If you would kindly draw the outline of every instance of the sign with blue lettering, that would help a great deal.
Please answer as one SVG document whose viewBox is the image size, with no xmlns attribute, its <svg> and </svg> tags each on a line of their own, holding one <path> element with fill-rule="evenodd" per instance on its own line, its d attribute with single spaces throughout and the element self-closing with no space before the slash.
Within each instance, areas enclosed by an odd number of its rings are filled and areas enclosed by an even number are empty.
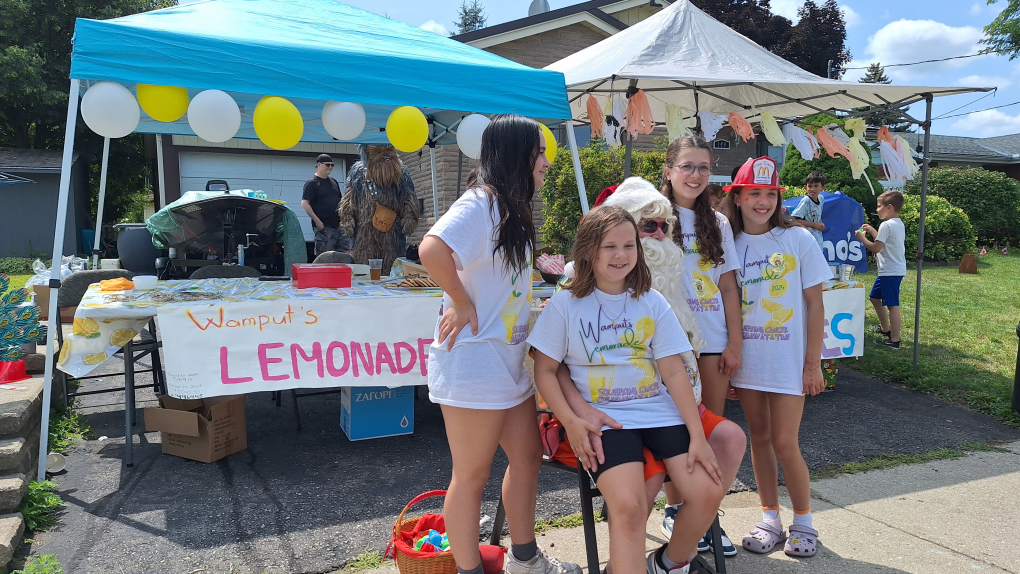
<svg viewBox="0 0 1020 574">
<path fill-rule="evenodd" d="M 822 352 L 820 356 L 824 359 L 862 356 L 864 351 L 864 332 L 865 298 L 866 292 L 862 284 L 853 281 L 848 288 L 832 288 L 823 291 L 823 300 L 825 319 Z"/>
<path fill-rule="evenodd" d="M 824 201 L 822 205 L 822 221 L 825 225 L 823 236 L 823 252 L 830 266 L 841 265 L 852 265 L 857 272 L 867 272 L 866 247 L 856 238 L 855 233 L 865 221 L 863 206 L 855 200 L 838 191 L 834 193 L 823 192 L 820 194 Z M 803 198 L 795 197 L 783 201 L 783 206 L 791 213 Z"/>
</svg>

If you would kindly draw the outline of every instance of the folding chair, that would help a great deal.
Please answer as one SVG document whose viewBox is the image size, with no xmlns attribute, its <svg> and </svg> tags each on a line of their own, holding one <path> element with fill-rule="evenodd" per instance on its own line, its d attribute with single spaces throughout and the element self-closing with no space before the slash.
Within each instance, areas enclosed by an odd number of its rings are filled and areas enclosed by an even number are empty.
<svg viewBox="0 0 1020 574">
<path fill-rule="evenodd" d="M 597 574 L 601 572 L 595 528 L 595 517 L 594 498 L 602 496 L 588 472 L 583 469 L 578 461 L 577 468 L 543 456 L 543 466 L 576 474 L 578 479 L 584 537 L 588 570 L 588 574 Z M 725 558 L 721 544 L 714 544 L 714 570 L 700 555 L 691 561 L 690 573 L 715 574 L 726 574 Z M 506 517 L 502 496 L 500 496 L 489 544 L 500 545 L 503 527 Z M 721 528 L 717 516 L 711 527 L 713 541 L 721 540 Z M 608 520 L 608 508 L 603 504 L 603 519 Z M 552 415 L 551 411 L 540 410 L 539 413 L 546 413 Z"/>
<path fill-rule="evenodd" d="M 124 459 L 127 467 L 133 467 L 133 456 L 132 427 L 136 425 L 135 400 L 135 390 L 143 388 L 152 388 L 157 396 L 166 392 L 166 382 L 161 363 L 159 350 L 162 345 L 156 334 L 154 319 L 150 319 L 146 328 L 142 328 L 139 341 L 131 340 L 118 352 L 123 358 L 125 370 L 121 373 L 72 377 L 54 367 L 54 372 L 60 381 L 64 399 L 64 408 L 68 408 L 71 397 L 83 396 L 106 393 L 124 391 L 125 395 L 125 435 L 126 447 Z M 61 281 L 57 302 L 58 308 L 75 307 L 80 303 L 89 285 L 104 280 L 121 277 L 130 279 L 134 274 L 125 270 L 89 270 L 73 273 Z M 109 389 L 81 390 L 81 385 L 74 391 L 69 390 L 68 380 L 82 381 L 124 375 L 124 386 Z M 55 317 L 56 322 L 57 352 L 50 357 L 55 367 L 58 353 L 64 342 L 60 312 Z M 135 374 L 151 372 L 153 376 L 153 384 L 135 385 Z M 136 369 L 134 365 L 147 356 L 151 357 L 152 368 Z"/>
</svg>

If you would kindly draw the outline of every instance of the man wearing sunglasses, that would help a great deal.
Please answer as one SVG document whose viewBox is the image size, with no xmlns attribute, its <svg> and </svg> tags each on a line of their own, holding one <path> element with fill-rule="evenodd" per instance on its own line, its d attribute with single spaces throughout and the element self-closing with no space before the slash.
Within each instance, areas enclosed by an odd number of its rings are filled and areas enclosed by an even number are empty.
<svg viewBox="0 0 1020 574">
<path fill-rule="evenodd" d="M 349 252 L 353 243 L 340 226 L 340 219 L 337 211 L 341 198 L 341 191 L 338 182 L 330 175 L 334 166 L 332 158 L 327 154 L 323 153 L 316 158 L 316 170 L 312 177 L 304 183 L 301 206 L 311 219 L 315 233 L 315 241 L 314 256 L 329 251 Z"/>
</svg>

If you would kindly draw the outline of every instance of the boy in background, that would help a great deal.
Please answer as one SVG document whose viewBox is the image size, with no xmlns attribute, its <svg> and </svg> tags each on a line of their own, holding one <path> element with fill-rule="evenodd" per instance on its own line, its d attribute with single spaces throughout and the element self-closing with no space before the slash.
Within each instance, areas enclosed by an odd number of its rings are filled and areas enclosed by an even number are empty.
<svg viewBox="0 0 1020 574">
<path fill-rule="evenodd" d="M 876 258 L 878 269 L 878 275 L 870 295 L 870 299 L 874 306 L 881 326 L 876 331 L 887 338 L 874 339 L 874 342 L 896 349 L 900 348 L 901 317 L 899 295 L 900 284 L 906 271 L 905 252 L 905 232 L 904 225 L 898 217 L 904 202 L 903 194 L 894 190 L 879 195 L 877 213 L 882 222 L 877 232 L 872 226 L 865 224 L 856 233 L 857 237 Z M 867 233 L 875 237 L 873 241 L 867 239 Z"/>
<path fill-rule="evenodd" d="M 826 229 L 821 218 L 824 199 L 819 195 L 824 189 L 827 181 L 824 175 L 817 171 L 813 171 L 806 176 L 805 185 L 806 194 L 791 214 L 792 218 L 799 224 L 807 229 L 815 239 L 820 249 L 822 249 L 823 241 L 822 232 Z"/>
</svg>

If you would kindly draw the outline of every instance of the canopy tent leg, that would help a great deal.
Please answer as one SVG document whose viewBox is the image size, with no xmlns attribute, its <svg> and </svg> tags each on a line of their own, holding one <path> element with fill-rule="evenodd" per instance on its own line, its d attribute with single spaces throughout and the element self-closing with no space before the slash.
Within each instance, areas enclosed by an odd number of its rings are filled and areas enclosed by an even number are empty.
<svg viewBox="0 0 1020 574">
<path fill-rule="evenodd" d="M 98 254 L 101 241 L 102 226 L 104 211 L 105 195 L 108 170 L 110 143 L 110 138 L 106 137 L 104 140 L 104 147 L 101 168 L 101 174 L 99 191 L 95 233 L 93 249 L 93 260 L 92 269 L 98 269 Z"/>
<path fill-rule="evenodd" d="M 59 279 L 66 222 L 75 134 L 78 111 L 79 80 L 71 78 L 69 93 L 64 145 L 62 158 L 52 260 L 47 328 L 46 362 L 45 364 L 37 476 L 38 482 L 45 480 L 48 439 L 54 363 L 52 359 L 52 342 L 56 340 L 55 334 L 58 296 L 60 283 Z"/>
<path fill-rule="evenodd" d="M 430 142 L 429 146 L 430 156 L 431 183 L 432 187 L 433 208 L 434 216 L 434 223 L 439 221 L 439 205 L 437 185 L 437 176 L 435 160 L 435 144 Z"/>
<path fill-rule="evenodd" d="M 928 186 L 931 126 L 931 117 L 933 98 L 933 94 L 927 93 L 924 96 L 926 103 L 925 123 L 921 126 L 925 129 L 923 155 L 921 190 L 921 201 L 918 234 L 917 263 L 917 276 L 915 302 L 913 356 L 913 370 L 917 371 L 918 367 L 919 352 L 918 348 L 919 334 L 923 261 L 926 208 L 926 201 Z"/>
<path fill-rule="evenodd" d="M 163 208 L 166 204 L 166 192 L 164 167 L 162 134 L 156 134 L 157 173 L 159 189 L 159 209 Z"/>
<path fill-rule="evenodd" d="M 572 119 L 566 120 L 566 132 L 577 184 L 581 208 L 582 215 L 587 214 L 589 210 L 588 200 L 576 142 L 576 137 L 574 131 L 574 125 Z"/>
</svg>

